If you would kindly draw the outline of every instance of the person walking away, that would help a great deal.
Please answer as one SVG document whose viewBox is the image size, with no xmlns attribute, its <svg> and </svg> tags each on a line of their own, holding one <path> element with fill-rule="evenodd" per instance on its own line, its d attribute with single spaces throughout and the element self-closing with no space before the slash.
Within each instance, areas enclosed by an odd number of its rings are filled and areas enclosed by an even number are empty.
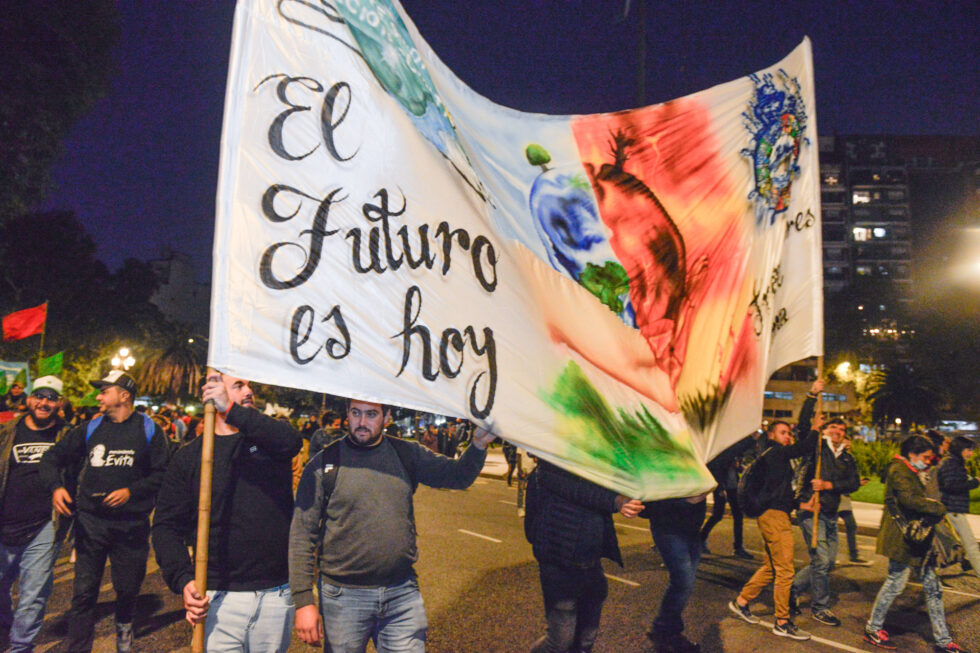
<svg viewBox="0 0 980 653">
<path fill-rule="evenodd" d="M 65 517 L 75 515 L 75 545 L 76 559 L 72 602 L 68 617 L 68 653 L 87 652 L 92 648 L 100 584 L 107 558 L 116 595 L 115 610 L 117 652 L 128 653 L 133 645 L 133 619 L 136 602 L 145 573 L 149 546 L 150 513 L 169 458 L 169 443 L 159 426 L 150 418 L 135 411 L 133 401 L 137 394 L 136 380 L 119 370 L 113 370 L 103 379 L 89 382 L 100 391 L 97 397 L 102 414 L 71 431 L 46 452 L 41 460 L 40 473 L 50 492 L 55 510 Z M 67 488 L 70 484 L 78 487 L 73 493 Z"/>
<path fill-rule="evenodd" d="M 919 475 L 928 469 L 936 452 L 934 444 L 924 436 L 914 435 L 901 442 L 900 451 L 887 470 L 882 518 L 877 540 L 877 553 L 889 558 L 888 574 L 878 593 L 865 628 L 864 641 L 880 648 L 894 650 L 898 648 L 885 628 L 885 619 L 893 602 L 905 588 L 912 567 L 921 569 L 921 580 L 936 650 L 952 652 L 964 651 L 952 639 L 948 630 L 942 597 L 942 588 L 934 566 L 927 558 L 933 535 L 918 544 L 908 541 L 895 517 L 905 520 L 926 520 L 934 525 L 945 515 L 946 509 L 941 502 L 927 497 L 925 483 Z"/>
<path fill-rule="evenodd" d="M 968 519 L 970 504 L 969 492 L 980 485 L 980 480 L 967 474 L 966 463 L 974 454 L 976 442 L 964 436 L 958 436 L 950 443 L 949 454 L 940 465 L 938 472 L 938 483 L 942 501 L 947 510 L 947 517 L 958 535 L 964 549 L 965 556 L 974 574 L 980 576 L 980 549 Z"/>
<path fill-rule="evenodd" d="M 713 505 L 711 515 L 700 529 L 701 549 L 702 554 L 710 554 L 707 539 L 711 531 L 723 518 L 726 502 L 731 508 L 733 523 L 733 554 L 737 557 L 750 560 L 754 557 L 743 548 L 743 515 L 737 500 L 738 472 L 738 463 L 741 456 L 756 446 L 759 432 L 757 431 L 729 447 L 713 459 L 707 465 L 718 485 L 713 492 Z"/>
<path fill-rule="evenodd" d="M 701 651 L 700 645 L 693 643 L 683 634 L 684 628 L 682 614 L 694 588 L 696 572 L 702 550 L 700 528 L 706 514 L 706 494 L 692 497 L 645 502 L 641 516 L 649 519 L 652 538 L 668 572 L 669 581 L 658 612 L 647 635 L 652 644 L 654 653 L 697 653 Z"/>
<path fill-rule="evenodd" d="M 531 653 L 591 652 L 598 634 L 602 606 L 608 592 L 607 582 L 602 569 L 601 558 L 605 557 L 623 566 L 611 514 L 617 512 L 633 518 L 643 509 L 643 504 L 597 485 L 541 459 L 528 479 L 525 531 L 538 565 L 547 625 L 546 633 L 531 646 Z"/>
<path fill-rule="evenodd" d="M 53 569 L 62 534 L 58 526 L 63 523 L 52 509 L 49 494 L 39 472 L 39 463 L 44 453 L 68 432 L 68 426 L 57 416 L 62 402 L 63 381 L 54 376 L 45 376 L 35 380 L 32 391 L 26 401 L 26 414 L 0 427 L 0 625 L 9 630 L 9 651 L 16 653 L 32 651 L 34 640 L 42 625 L 47 602 L 53 588 Z M 12 608 L 11 590 L 15 580 L 18 585 L 18 600 L 16 610 Z"/>
<path fill-rule="evenodd" d="M 809 640 L 811 634 L 799 629 L 791 619 L 789 608 L 790 592 L 794 577 L 794 538 L 790 515 L 797 505 L 793 486 L 794 470 L 791 464 L 792 460 L 809 454 L 814 448 L 818 435 L 811 425 L 818 429 L 822 423 L 822 416 L 812 417 L 817 395 L 823 390 L 824 381 L 818 378 L 813 384 L 801 409 L 798 421 L 799 440 L 795 439 L 787 422 L 775 421 L 770 424 L 766 443 L 767 447 L 753 465 L 763 465 L 757 469 L 765 475 L 757 499 L 763 510 L 756 520 L 765 545 L 767 559 L 740 591 L 739 595 L 728 604 L 729 610 L 747 623 L 756 624 L 760 620 L 750 612 L 749 604 L 772 582 L 775 613 L 775 623 L 771 631 L 776 635 L 796 640 Z M 752 473 L 751 469 L 746 471 L 746 476 Z"/>
<path fill-rule="evenodd" d="M 177 452 L 165 475 L 157 500 L 152 531 L 154 549 L 163 577 L 169 588 L 183 598 L 186 620 L 192 624 L 204 622 L 206 650 L 245 653 L 249 651 L 285 652 L 289 647 L 294 611 L 288 585 L 288 538 L 293 506 L 290 462 L 301 446 L 301 435 L 288 423 L 265 415 L 254 408 L 254 396 L 247 380 L 224 374 L 212 374 L 202 389 L 202 403 L 213 399 L 216 411 L 210 531 L 208 549 L 207 594 L 203 596 L 195 584 L 193 563 L 185 545 L 184 534 L 193 531 L 197 525 L 202 439 L 197 438 Z"/>
</svg>

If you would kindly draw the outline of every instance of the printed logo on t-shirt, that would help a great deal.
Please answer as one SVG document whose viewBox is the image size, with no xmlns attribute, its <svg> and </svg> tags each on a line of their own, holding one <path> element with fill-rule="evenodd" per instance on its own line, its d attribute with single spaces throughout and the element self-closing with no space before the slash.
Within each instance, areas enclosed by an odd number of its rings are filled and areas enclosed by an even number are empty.
<svg viewBox="0 0 980 653">
<path fill-rule="evenodd" d="M 93 467 L 126 466 L 132 467 L 134 464 L 135 450 L 109 450 L 107 454 L 105 445 L 101 444 L 97 444 L 91 451 L 89 455 L 89 464 Z"/>
<path fill-rule="evenodd" d="M 54 442 L 37 442 L 35 443 L 23 443 L 14 445 L 13 452 L 15 462 L 19 464 L 38 464 L 42 456 L 49 448 L 53 446 Z"/>
</svg>

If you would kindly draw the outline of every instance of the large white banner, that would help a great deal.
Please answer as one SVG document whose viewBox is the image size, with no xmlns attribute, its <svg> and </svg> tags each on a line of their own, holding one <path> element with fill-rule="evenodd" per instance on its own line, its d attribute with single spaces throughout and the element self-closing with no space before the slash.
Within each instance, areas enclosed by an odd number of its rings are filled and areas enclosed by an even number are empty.
<svg viewBox="0 0 980 653">
<path fill-rule="evenodd" d="M 216 225 L 209 364 L 235 376 L 473 419 L 533 452 L 628 496 L 650 499 L 692 495 L 714 486 L 703 463 L 759 425 L 765 381 L 778 366 L 822 351 L 819 189 L 811 56 L 808 41 L 769 69 L 669 103 L 611 114 L 560 116 L 521 113 L 494 104 L 466 87 L 430 50 L 400 6 L 387 0 L 319 2 L 258 0 L 238 2 L 225 111 Z"/>
</svg>

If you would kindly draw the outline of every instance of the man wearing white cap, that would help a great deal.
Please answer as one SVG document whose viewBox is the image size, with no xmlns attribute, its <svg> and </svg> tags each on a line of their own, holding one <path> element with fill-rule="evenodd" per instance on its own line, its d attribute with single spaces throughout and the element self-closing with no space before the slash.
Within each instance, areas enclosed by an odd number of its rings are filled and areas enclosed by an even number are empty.
<svg viewBox="0 0 980 653">
<path fill-rule="evenodd" d="M 61 404 L 62 381 L 54 376 L 45 376 L 36 380 L 26 403 L 27 411 L 22 417 L 4 424 L 0 431 L 0 626 L 9 629 L 10 651 L 20 652 L 33 650 L 33 641 L 41 627 L 48 598 L 53 588 L 53 569 L 58 543 L 49 495 L 39 472 L 39 463 L 43 455 L 68 429 L 58 415 Z M 18 602 L 16 610 L 12 611 L 11 589 L 15 579 L 18 583 Z"/>
<path fill-rule="evenodd" d="M 100 391 L 97 397 L 102 415 L 74 429 L 44 454 L 40 468 L 55 510 L 64 516 L 75 515 L 75 539 L 76 561 L 72 603 L 69 618 L 67 650 L 71 653 L 91 651 L 100 586 L 107 556 L 116 597 L 115 613 L 117 653 L 127 653 L 132 650 L 134 608 L 145 573 L 149 544 L 149 516 L 169 458 L 167 438 L 149 417 L 135 411 L 136 383 L 132 377 L 115 369 L 103 379 L 89 382 Z M 77 490 L 69 490 L 77 482 Z"/>
</svg>

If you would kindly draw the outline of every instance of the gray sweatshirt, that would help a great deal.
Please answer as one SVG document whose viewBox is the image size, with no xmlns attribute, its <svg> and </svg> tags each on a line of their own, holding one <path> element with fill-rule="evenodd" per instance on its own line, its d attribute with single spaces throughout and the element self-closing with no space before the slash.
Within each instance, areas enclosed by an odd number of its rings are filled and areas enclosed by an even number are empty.
<svg viewBox="0 0 980 653">
<path fill-rule="evenodd" d="M 289 575 L 292 597 L 297 608 L 314 603 L 312 590 L 318 570 L 332 584 L 354 587 L 380 587 L 398 583 L 414 575 L 413 564 L 417 559 L 413 499 L 414 484 L 420 483 L 437 488 L 466 489 L 476 479 L 485 461 L 486 451 L 471 445 L 458 460 L 439 455 L 413 442 L 392 443 L 386 436 L 378 445 L 367 448 L 351 444 L 349 437 L 338 442 L 340 463 L 333 492 L 325 506 L 323 478 L 326 457 L 323 451 L 316 454 L 305 468 L 298 487 L 290 532 L 289 557 Z M 413 464 L 406 470 L 394 446 L 408 446 Z"/>
</svg>

